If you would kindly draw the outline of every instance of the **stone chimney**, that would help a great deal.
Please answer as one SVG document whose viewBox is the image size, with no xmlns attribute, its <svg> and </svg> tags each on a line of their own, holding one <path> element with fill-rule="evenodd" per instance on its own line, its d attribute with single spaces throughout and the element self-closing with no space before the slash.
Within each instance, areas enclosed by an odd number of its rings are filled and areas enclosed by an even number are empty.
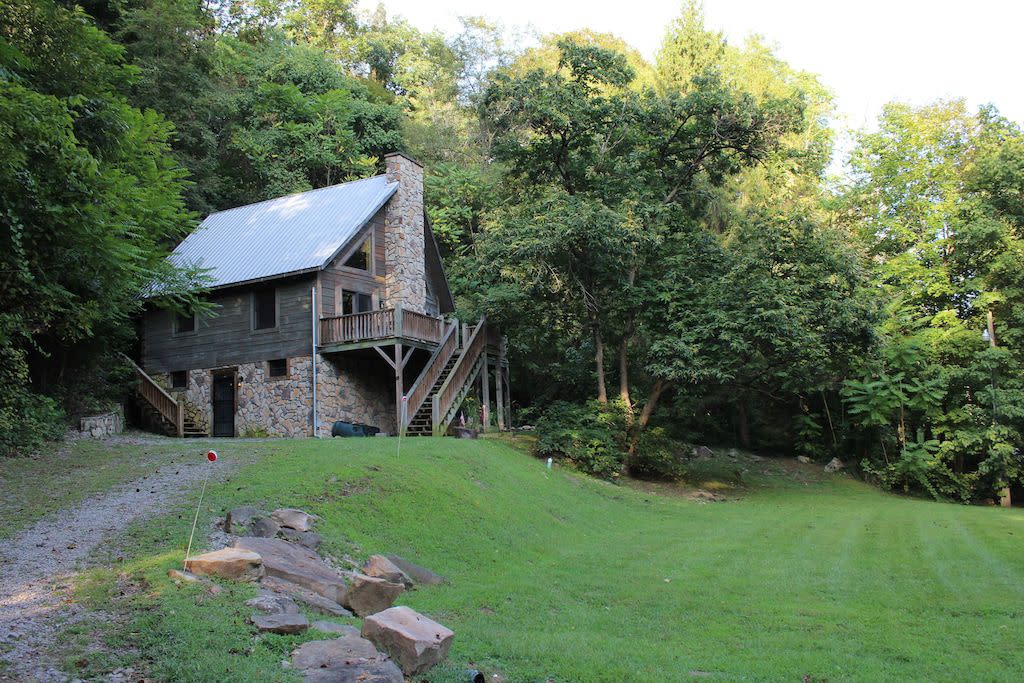
<svg viewBox="0 0 1024 683">
<path fill-rule="evenodd" d="M 386 174 L 389 181 L 398 181 L 399 187 L 385 207 L 385 294 L 389 308 L 400 305 L 403 309 L 425 313 L 426 301 L 424 238 L 423 167 L 404 153 L 396 152 L 385 156 Z"/>
</svg>

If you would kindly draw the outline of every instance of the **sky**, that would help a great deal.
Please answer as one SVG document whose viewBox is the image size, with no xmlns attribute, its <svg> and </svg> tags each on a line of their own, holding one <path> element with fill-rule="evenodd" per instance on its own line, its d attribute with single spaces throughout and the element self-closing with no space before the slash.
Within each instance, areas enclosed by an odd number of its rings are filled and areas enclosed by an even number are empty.
<svg viewBox="0 0 1024 683">
<path fill-rule="evenodd" d="M 795 67 L 815 73 L 834 91 L 841 125 L 853 128 L 871 127 L 885 102 L 896 100 L 922 105 L 939 98 L 964 97 L 972 107 L 993 102 L 1006 117 L 1024 123 L 1024 41 L 1024 0 L 974 0 L 966 3 L 943 0 L 863 0 L 840 2 L 833 0 L 704 0 L 706 26 L 724 32 L 730 44 L 738 44 L 754 32 L 776 46 L 778 55 Z M 481 15 L 510 27 L 530 27 L 542 33 L 561 32 L 585 27 L 618 35 L 652 60 L 669 23 L 680 13 L 681 0 L 582 1 L 576 0 L 511 0 L 503 3 L 480 0 L 382 0 L 389 14 L 400 14 L 421 29 L 458 30 L 458 15 Z M 376 6 L 374 0 L 363 0 L 362 8 Z"/>
</svg>

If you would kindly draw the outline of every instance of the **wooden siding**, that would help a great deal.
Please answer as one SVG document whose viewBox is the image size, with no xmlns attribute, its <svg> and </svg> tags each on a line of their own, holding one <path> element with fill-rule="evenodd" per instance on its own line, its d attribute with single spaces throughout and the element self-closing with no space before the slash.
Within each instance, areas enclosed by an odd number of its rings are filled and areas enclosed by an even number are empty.
<svg viewBox="0 0 1024 683">
<path fill-rule="evenodd" d="M 149 309 L 144 316 L 143 367 L 149 372 L 168 372 L 182 370 L 214 368 L 310 354 L 312 324 L 310 306 L 311 290 L 316 278 L 309 276 L 262 283 L 261 287 L 277 285 L 277 327 L 267 330 L 252 330 L 252 286 L 216 290 L 209 295 L 209 300 L 218 306 L 214 315 L 200 320 L 195 333 L 172 334 L 173 314 L 167 310 Z"/>
<path fill-rule="evenodd" d="M 336 293 L 339 288 L 371 295 L 374 299 L 374 306 L 380 308 L 384 289 L 385 260 L 384 243 L 384 209 L 382 208 L 367 224 L 359 234 L 320 274 L 320 285 L 321 317 L 330 317 L 342 314 L 337 307 Z M 371 233 L 373 241 L 373 270 L 368 272 L 346 267 L 342 265 Z"/>
</svg>

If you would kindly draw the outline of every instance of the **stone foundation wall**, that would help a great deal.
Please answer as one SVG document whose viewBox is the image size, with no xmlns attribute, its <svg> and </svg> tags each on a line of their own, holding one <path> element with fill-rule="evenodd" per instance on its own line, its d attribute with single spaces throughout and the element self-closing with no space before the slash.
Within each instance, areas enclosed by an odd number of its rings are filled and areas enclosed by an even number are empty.
<svg viewBox="0 0 1024 683">
<path fill-rule="evenodd" d="M 312 435 L 311 359 L 307 356 L 289 359 L 287 377 L 268 378 L 266 362 L 237 365 L 235 431 L 239 437 L 277 436 L 284 437 L 303 437 Z M 393 403 L 393 392 L 388 379 L 363 373 L 357 364 L 342 367 L 318 354 L 318 409 L 321 436 L 330 436 L 332 423 L 337 420 L 373 425 L 388 433 L 395 430 L 395 413 Z M 186 388 L 170 389 L 170 375 L 154 373 L 153 378 L 174 396 L 181 396 L 185 402 L 186 417 L 208 433 L 212 433 L 212 371 L 208 369 L 189 370 Z"/>
<path fill-rule="evenodd" d="M 94 438 L 101 438 L 122 433 L 124 429 L 124 417 L 123 413 L 120 409 L 106 414 L 84 417 L 80 421 L 80 430 L 83 436 Z"/>
</svg>

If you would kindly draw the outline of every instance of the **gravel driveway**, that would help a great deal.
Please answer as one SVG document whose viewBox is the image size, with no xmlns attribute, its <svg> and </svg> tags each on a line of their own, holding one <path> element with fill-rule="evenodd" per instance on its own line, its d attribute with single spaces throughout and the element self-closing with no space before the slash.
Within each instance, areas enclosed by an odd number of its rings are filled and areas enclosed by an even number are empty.
<svg viewBox="0 0 1024 683">
<path fill-rule="evenodd" d="M 234 469 L 222 461 L 214 465 L 194 456 L 162 465 L 149 476 L 87 499 L 72 508 L 47 516 L 0 545 L 0 680 L 35 681 L 68 681 L 70 677 L 58 670 L 57 663 L 47 660 L 46 652 L 57 634 L 71 624 L 102 616 L 91 615 L 69 599 L 70 580 L 97 547 L 111 539 L 133 522 L 163 513 L 180 503 L 188 493 L 201 485 L 203 477 L 210 471 L 211 482 L 224 479 Z"/>
</svg>

